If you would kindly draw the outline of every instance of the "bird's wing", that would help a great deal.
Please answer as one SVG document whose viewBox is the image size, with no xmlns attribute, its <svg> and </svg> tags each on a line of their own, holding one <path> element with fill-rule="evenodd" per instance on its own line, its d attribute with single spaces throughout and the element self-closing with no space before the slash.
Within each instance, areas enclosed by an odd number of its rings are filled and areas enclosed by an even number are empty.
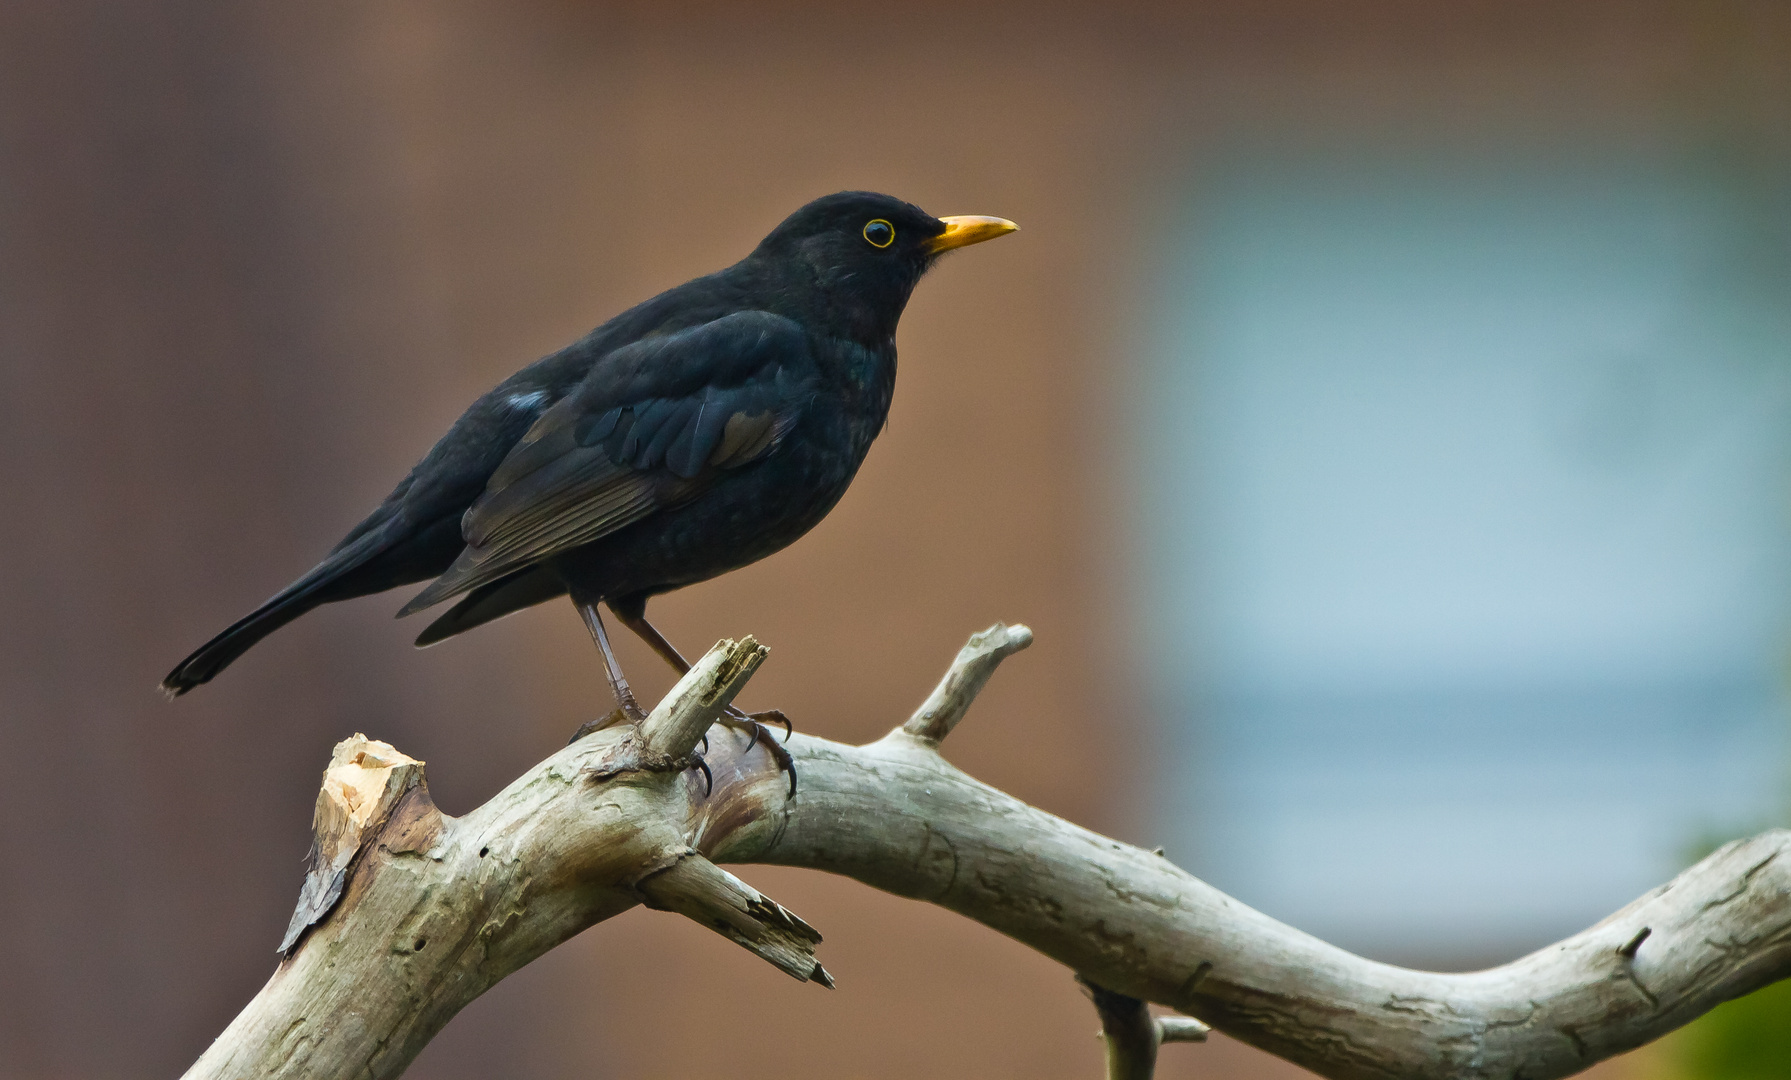
<svg viewBox="0 0 1791 1080">
<path fill-rule="evenodd" d="M 798 324 L 780 316 L 755 311 L 732 314 L 697 326 L 633 343 L 604 356 L 580 386 L 543 414 L 504 459 L 461 521 L 465 548 L 452 567 L 400 611 L 402 616 L 498 579 L 540 560 L 601 538 L 662 509 L 686 502 L 713 484 L 727 470 L 755 461 L 770 451 L 794 423 L 807 395 L 803 373 L 812 369 L 809 338 Z"/>
</svg>

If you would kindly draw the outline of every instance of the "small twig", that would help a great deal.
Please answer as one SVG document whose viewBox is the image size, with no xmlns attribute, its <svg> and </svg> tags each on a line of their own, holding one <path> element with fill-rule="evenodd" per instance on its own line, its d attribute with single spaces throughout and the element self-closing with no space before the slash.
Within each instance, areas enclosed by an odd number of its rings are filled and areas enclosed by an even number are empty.
<svg viewBox="0 0 1791 1080">
<path fill-rule="evenodd" d="M 1617 950 L 1618 954 L 1627 959 L 1634 959 L 1642 945 L 1653 932 L 1651 926 L 1643 926 L 1629 941 Z"/>
<path fill-rule="evenodd" d="M 945 676 L 920 707 L 902 727 L 910 735 L 936 743 L 940 742 L 954 729 L 1003 659 L 1031 645 L 1033 638 L 1031 630 L 1023 625 L 998 623 L 973 636 L 957 655 Z"/>
</svg>

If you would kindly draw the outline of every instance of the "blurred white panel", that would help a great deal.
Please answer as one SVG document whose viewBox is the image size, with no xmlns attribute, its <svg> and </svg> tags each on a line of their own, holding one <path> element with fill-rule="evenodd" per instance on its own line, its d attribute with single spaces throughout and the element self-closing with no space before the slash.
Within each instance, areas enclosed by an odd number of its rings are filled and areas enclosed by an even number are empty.
<svg viewBox="0 0 1791 1080">
<path fill-rule="evenodd" d="M 1704 832 L 1748 828 L 1782 809 L 1788 783 L 1784 671 L 1791 611 L 1791 359 L 1785 280 L 1757 251 L 1759 202 L 1734 184 L 1668 165 L 1622 160 L 1601 168 L 1539 162 L 1485 167 L 1280 165 L 1206 179 L 1160 301 L 1161 343 L 1147 379 L 1138 452 L 1146 547 L 1139 598 L 1156 641 L 1199 641 L 1196 670 L 1163 650 L 1153 667 L 1168 748 L 1159 801 L 1172 855 L 1241 899 L 1340 943 L 1407 957 L 1487 955 L 1570 931 L 1663 879 Z"/>
</svg>

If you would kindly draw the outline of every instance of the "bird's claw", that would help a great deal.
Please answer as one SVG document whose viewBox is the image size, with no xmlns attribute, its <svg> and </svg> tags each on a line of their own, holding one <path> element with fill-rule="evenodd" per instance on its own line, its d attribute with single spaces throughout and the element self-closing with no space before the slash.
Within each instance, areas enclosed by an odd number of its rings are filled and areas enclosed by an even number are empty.
<svg viewBox="0 0 1791 1080">
<path fill-rule="evenodd" d="M 787 715 L 780 710 L 773 709 L 747 714 L 747 718 L 760 724 L 775 723 L 783 727 L 785 731 L 784 743 L 788 741 L 793 732 L 793 725 Z"/>
<path fill-rule="evenodd" d="M 712 794 L 713 788 L 713 775 L 702 755 L 692 752 L 693 766 L 701 771 L 705 780 L 705 798 Z"/>
<path fill-rule="evenodd" d="M 769 710 L 748 715 L 735 707 L 729 706 L 720 721 L 727 726 L 748 731 L 749 741 L 743 753 L 750 752 L 753 747 L 759 745 L 762 736 L 767 751 L 778 764 L 780 771 L 787 771 L 790 777 L 789 797 L 794 797 L 797 791 L 796 770 L 792 756 L 782 744 L 768 735 L 762 721 L 767 719 L 786 727 L 786 741 L 793 728 L 787 717 L 780 710 Z"/>
<path fill-rule="evenodd" d="M 788 750 L 780 743 L 768 737 L 765 741 L 766 747 L 778 764 L 781 770 L 789 772 L 789 785 L 788 798 L 794 798 L 797 792 L 797 774 L 793 759 Z"/>
</svg>

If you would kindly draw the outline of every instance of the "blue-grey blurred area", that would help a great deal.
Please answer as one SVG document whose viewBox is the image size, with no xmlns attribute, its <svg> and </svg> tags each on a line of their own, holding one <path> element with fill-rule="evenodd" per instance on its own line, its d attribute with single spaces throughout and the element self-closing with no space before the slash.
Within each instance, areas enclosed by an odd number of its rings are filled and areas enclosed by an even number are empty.
<svg viewBox="0 0 1791 1080">
<path fill-rule="evenodd" d="M 1247 147 L 1215 156 L 1189 187 L 1184 234 L 1160 283 L 1139 453 L 1153 664 L 1152 688 L 1168 739 L 1160 808 L 1170 846 L 1221 889 L 1324 938 L 1391 959 L 1446 964 L 1502 959 L 1588 924 L 1674 873 L 1699 837 L 1747 832 L 1782 810 L 1791 773 L 1785 660 L 1791 655 L 1791 315 L 1784 190 L 1706 154 L 1477 146 L 1471 152 Z"/>
</svg>

